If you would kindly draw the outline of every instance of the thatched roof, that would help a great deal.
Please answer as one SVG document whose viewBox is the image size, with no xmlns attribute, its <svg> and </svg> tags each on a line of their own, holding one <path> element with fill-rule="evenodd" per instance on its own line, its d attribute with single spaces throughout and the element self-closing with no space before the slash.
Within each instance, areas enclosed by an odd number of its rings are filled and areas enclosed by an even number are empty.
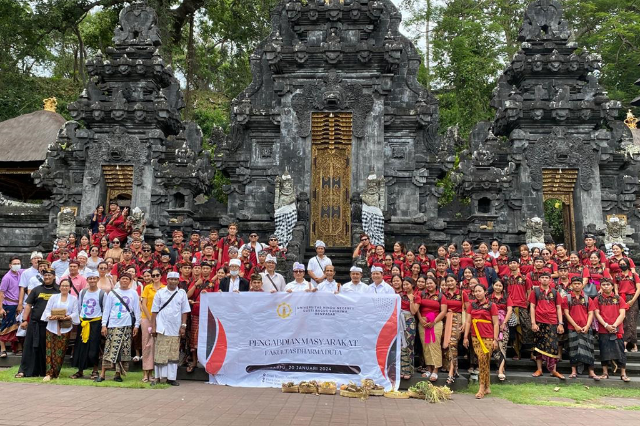
<svg viewBox="0 0 640 426">
<path fill-rule="evenodd" d="M 20 162 L 43 161 L 45 160 L 48 145 L 55 142 L 59 129 L 63 126 L 66 121 L 61 115 L 50 111 L 41 110 L 1 122 L 0 123 L 0 162 Z"/>
</svg>

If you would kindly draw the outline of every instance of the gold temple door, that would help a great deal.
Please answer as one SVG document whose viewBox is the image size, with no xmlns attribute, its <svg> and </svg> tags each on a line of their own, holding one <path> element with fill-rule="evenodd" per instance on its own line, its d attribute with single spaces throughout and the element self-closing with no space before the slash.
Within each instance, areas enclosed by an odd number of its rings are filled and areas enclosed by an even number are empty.
<svg viewBox="0 0 640 426">
<path fill-rule="evenodd" d="M 544 201 L 551 199 L 562 201 L 563 223 L 565 240 L 564 242 L 568 252 L 577 250 L 574 210 L 574 203 L 573 199 L 575 186 L 578 176 L 578 169 L 543 169 L 543 197 Z"/>
<path fill-rule="evenodd" d="M 349 247 L 351 243 L 351 208 L 350 203 L 351 173 L 352 113 L 323 113 L 312 113 L 312 169 L 311 192 L 311 243 L 318 239 L 323 241 L 330 247 Z"/>
<path fill-rule="evenodd" d="M 123 206 L 130 207 L 132 195 L 134 168 L 132 165 L 102 165 L 103 175 L 105 180 L 107 192 L 106 204 L 112 201 L 116 201 L 119 205 Z"/>
</svg>

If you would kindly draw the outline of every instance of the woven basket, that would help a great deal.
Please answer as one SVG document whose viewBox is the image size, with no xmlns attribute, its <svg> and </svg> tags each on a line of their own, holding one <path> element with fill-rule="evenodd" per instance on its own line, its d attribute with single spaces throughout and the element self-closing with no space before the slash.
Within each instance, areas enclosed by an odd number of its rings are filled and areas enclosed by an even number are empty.
<svg viewBox="0 0 640 426">
<path fill-rule="evenodd" d="M 409 399 L 410 397 L 408 393 L 404 392 L 385 392 L 384 395 L 384 397 L 394 399 Z"/>
<path fill-rule="evenodd" d="M 285 393 L 299 393 L 299 387 L 297 386 L 289 387 L 285 387 L 283 384 L 282 388 L 282 392 Z"/>
<path fill-rule="evenodd" d="M 304 394 L 316 394 L 318 393 L 318 389 L 316 386 L 310 385 L 300 385 L 299 388 L 299 393 Z"/>
<path fill-rule="evenodd" d="M 318 389 L 318 393 L 320 394 L 327 395 L 335 395 L 337 391 L 336 387 L 326 388 L 319 387 Z"/>
<path fill-rule="evenodd" d="M 340 396 L 351 398 L 360 398 L 364 396 L 363 392 L 356 392 L 344 390 L 341 390 L 340 392 Z"/>
<path fill-rule="evenodd" d="M 385 392 L 384 389 L 374 390 L 373 389 L 369 391 L 369 395 L 372 396 L 384 396 Z"/>
</svg>

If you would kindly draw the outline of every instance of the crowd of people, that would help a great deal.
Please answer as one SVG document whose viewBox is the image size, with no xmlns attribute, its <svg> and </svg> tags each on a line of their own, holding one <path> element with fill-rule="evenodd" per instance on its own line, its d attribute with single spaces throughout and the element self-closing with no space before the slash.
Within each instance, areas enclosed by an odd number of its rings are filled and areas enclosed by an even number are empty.
<svg viewBox="0 0 640 426">
<path fill-rule="evenodd" d="M 442 245 L 431 256 L 425 244 L 408 251 L 402 242 L 396 242 L 389 254 L 383 246 L 374 246 L 364 233 L 352 257 L 367 262 L 371 283 L 364 283 L 362 267 L 351 266 L 349 283 L 336 283 L 336 272 L 322 241 L 315 241 L 316 255 L 305 264 L 295 261 L 291 283 L 275 270 L 278 262 L 286 259 L 286 250 L 272 234 L 264 245 L 256 232 L 249 233 L 247 243 L 239 236 L 237 224 L 230 224 L 223 239 L 215 228 L 205 236 L 194 230 L 187 236 L 180 230 L 173 231 L 170 245 L 163 239 L 155 239 L 153 247 L 143 240 L 144 229 L 133 227 L 127 211 L 113 202 L 106 213 L 102 206 L 95 210 L 88 235 L 59 238 L 48 255 L 36 251 L 31 254 L 31 266 L 23 269 L 20 258 L 12 257 L 9 270 L 0 283 L 0 357 L 7 357 L 7 344 L 23 357 L 16 377 L 44 376 L 45 382 L 59 376 L 65 355 L 72 350 L 72 365 L 77 371 L 70 377 L 79 379 L 91 368 L 91 378 L 98 382 L 105 380 L 107 370 L 115 370 L 113 381 L 122 381 L 131 362 L 142 364 L 143 381 L 153 384 L 162 381 L 177 386 L 177 366 L 184 362 L 189 373 L 196 368 L 201 295 L 210 292 L 309 292 L 399 294 L 406 345 L 402 347 L 401 374 L 407 380 L 417 370 L 428 380 L 436 382 L 439 374 L 446 374 L 449 385 L 459 377 L 458 366 L 459 353 L 467 352 L 471 374 L 479 375 L 479 399 L 489 392 L 490 359 L 496 359 L 499 380 L 506 380 L 507 347 L 513 347 L 515 360 L 529 356 L 536 361 L 535 377 L 541 376 L 544 363 L 553 377 L 566 379 L 555 367 L 565 351 L 571 362 L 571 379 L 584 372 L 597 381 L 619 372 L 622 381 L 629 381 L 625 368 L 627 351 L 637 351 L 637 326 L 640 279 L 622 244 L 614 244 L 608 259 L 591 234 L 586 236 L 583 250 L 569 253 L 563 245 L 550 243 L 541 249 L 521 245 L 515 254 L 499 241 Z M 596 375 L 594 349 L 599 345 L 602 374 Z"/>
</svg>

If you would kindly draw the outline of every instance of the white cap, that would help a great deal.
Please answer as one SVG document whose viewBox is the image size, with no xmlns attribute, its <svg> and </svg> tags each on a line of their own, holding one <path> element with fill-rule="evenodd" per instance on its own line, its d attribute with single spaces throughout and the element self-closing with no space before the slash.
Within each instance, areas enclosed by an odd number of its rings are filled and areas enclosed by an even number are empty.
<svg viewBox="0 0 640 426">
<path fill-rule="evenodd" d="M 277 264 L 277 260 L 276 257 L 273 256 L 269 254 L 270 255 L 267 255 L 265 262 L 273 262 Z"/>
<path fill-rule="evenodd" d="M 295 262 L 293 266 L 293 271 L 300 270 L 304 271 L 305 269 L 305 268 L 304 264 L 297 262 Z"/>
<path fill-rule="evenodd" d="M 180 274 L 177 272 L 172 271 L 167 274 L 167 279 L 172 278 L 180 279 Z"/>
<path fill-rule="evenodd" d="M 42 259 L 44 257 L 42 253 L 38 251 L 33 251 L 31 254 L 30 259 L 32 260 L 37 257 L 38 257 Z"/>
<path fill-rule="evenodd" d="M 82 257 L 88 258 L 88 257 L 87 253 L 83 250 L 84 251 L 80 251 L 76 256 L 77 257 L 84 256 Z"/>
<path fill-rule="evenodd" d="M 94 277 L 98 278 L 99 276 L 98 272 L 97 271 L 89 270 L 86 272 L 85 273 L 85 279 L 91 278 Z"/>
<path fill-rule="evenodd" d="M 240 267 L 241 265 L 241 261 L 238 259 L 231 259 L 229 262 L 229 266 L 233 266 L 234 265 Z"/>
<path fill-rule="evenodd" d="M 376 272 L 381 272 L 381 273 L 383 272 L 383 268 L 378 266 L 374 266 L 372 267 L 371 268 L 371 273 Z"/>
<path fill-rule="evenodd" d="M 324 242 L 320 240 L 316 240 L 315 245 L 316 248 L 321 247 L 326 247 L 325 243 Z"/>
<path fill-rule="evenodd" d="M 350 272 L 355 272 L 362 273 L 362 268 L 356 266 L 353 266 L 350 268 Z"/>
</svg>

